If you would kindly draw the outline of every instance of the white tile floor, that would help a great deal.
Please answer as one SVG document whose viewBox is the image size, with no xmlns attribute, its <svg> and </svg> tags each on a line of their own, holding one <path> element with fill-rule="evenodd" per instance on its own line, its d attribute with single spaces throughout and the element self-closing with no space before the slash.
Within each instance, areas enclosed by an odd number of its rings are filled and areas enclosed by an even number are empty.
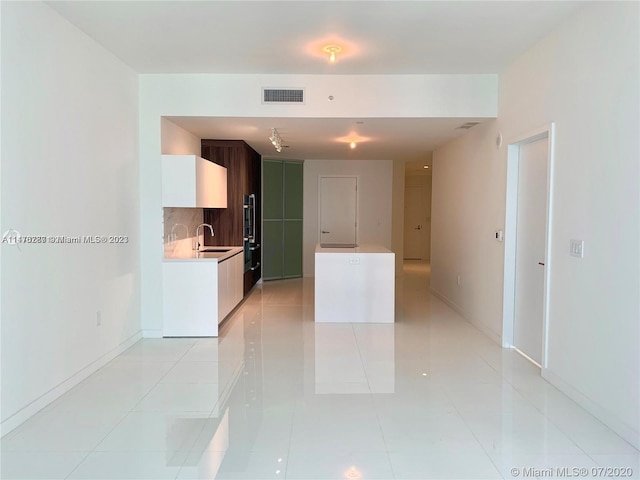
<svg viewBox="0 0 640 480">
<path fill-rule="evenodd" d="M 639 452 L 539 377 L 539 371 L 515 353 L 501 349 L 428 292 L 428 264 L 409 263 L 398 286 L 398 312 L 396 325 L 313 324 L 313 280 L 305 279 L 267 283 L 256 289 L 231 319 L 225 323 L 218 339 L 148 339 L 140 342 L 1 440 L 1 479 L 374 479 L 513 478 L 517 468 L 521 478 L 549 478 L 548 468 L 586 468 L 588 479 L 594 466 L 632 468 L 632 478 L 639 478 Z"/>
</svg>

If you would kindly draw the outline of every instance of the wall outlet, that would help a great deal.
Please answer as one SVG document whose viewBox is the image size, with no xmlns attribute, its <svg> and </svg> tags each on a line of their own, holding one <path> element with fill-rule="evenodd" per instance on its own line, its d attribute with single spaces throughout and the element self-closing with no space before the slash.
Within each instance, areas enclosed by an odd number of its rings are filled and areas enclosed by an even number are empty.
<svg viewBox="0 0 640 480">
<path fill-rule="evenodd" d="M 96 313 L 96 324 L 97 326 L 101 326 L 101 321 L 102 321 L 101 317 L 101 313 L 102 312 L 98 311 Z"/>
<path fill-rule="evenodd" d="M 349 264 L 353 265 L 357 265 L 360 264 L 360 258 L 358 257 L 350 257 L 349 260 Z"/>
</svg>

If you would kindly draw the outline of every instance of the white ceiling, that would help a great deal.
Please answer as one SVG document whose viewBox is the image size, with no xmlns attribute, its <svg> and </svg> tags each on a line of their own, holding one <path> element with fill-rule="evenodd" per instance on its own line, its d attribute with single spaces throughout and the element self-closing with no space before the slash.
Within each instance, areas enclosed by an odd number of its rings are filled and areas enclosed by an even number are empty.
<svg viewBox="0 0 640 480">
<path fill-rule="evenodd" d="M 352 119 L 336 118 L 256 118 L 234 117 L 166 117 L 171 121 L 202 138 L 242 139 L 262 155 L 288 159 L 364 159 L 377 160 L 400 159 L 421 164 L 430 162 L 430 153 L 434 148 L 467 131 L 457 128 L 468 121 L 482 122 L 487 119 L 399 118 L 395 119 L 381 118 Z M 286 146 L 281 153 L 277 153 L 268 138 L 272 127 L 276 128 Z M 356 149 L 351 149 L 349 144 L 351 140 L 356 140 L 357 145 Z"/>
<path fill-rule="evenodd" d="M 499 73 L 517 56 L 546 35 L 564 18 L 580 7 L 581 1 L 370 1 L 244 1 L 51 1 L 47 4 L 134 69 L 142 73 L 343 74 Z M 442 119 L 363 119 L 365 125 L 356 124 L 357 119 L 173 118 L 174 122 L 203 138 L 244 139 L 260 153 L 285 158 L 362 159 L 405 159 L 418 168 L 430 159 L 433 148 L 465 132 L 455 128 L 468 121 L 480 121 L 472 118 Z M 348 135 L 352 131 L 376 141 L 363 142 L 354 150 L 334 139 Z M 278 156 L 267 139 L 272 127 L 276 127 L 288 147 Z M 321 48 L 328 43 L 339 43 L 344 50 L 335 64 L 330 64 Z"/>
<path fill-rule="evenodd" d="M 534 1 L 253 1 L 234 0 L 230 1 L 50 1 L 49 5 L 137 71 L 143 73 L 377 74 L 497 73 L 514 58 L 544 36 L 563 18 L 578 7 L 581 2 Z M 347 51 L 331 66 L 320 49 L 328 43 L 339 43 Z"/>
</svg>

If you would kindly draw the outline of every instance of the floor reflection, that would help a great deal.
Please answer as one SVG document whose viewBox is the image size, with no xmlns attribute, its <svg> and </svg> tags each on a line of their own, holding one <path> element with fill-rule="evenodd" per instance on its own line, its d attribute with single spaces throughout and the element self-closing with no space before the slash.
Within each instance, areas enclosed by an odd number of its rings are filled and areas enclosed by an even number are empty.
<svg viewBox="0 0 640 480">
<path fill-rule="evenodd" d="M 393 393 L 395 386 L 395 348 L 394 325 L 387 324 L 316 324 L 314 329 L 315 349 L 315 394 L 322 394 Z"/>
<path fill-rule="evenodd" d="M 0 478 L 65 479 L 353 479 L 510 478 L 511 467 L 616 466 L 632 468 L 635 476 L 640 470 L 638 452 L 540 377 L 538 370 L 515 353 L 502 349 L 428 292 L 428 264 L 414 262 L 405 264 L 405 276 L 398 279 L 396 324 L 315 324 L 313 320 L 313 278 L 263 283 L 220 328 L 220 338 L 144 339 L 3 439 Z"/>
</svg>

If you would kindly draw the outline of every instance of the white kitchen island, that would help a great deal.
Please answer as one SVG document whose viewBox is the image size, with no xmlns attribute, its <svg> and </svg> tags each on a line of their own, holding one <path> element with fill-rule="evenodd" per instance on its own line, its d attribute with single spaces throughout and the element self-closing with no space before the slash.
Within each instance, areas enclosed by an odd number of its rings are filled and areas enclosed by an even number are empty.
<svg viewBox="0 0 640 480">
<path fill-rule="evenodd" d="M 322 323 L 393 323 L 395 304 L 395 254 L 382 246 L 365 244 L 354 247 L 337 247 L 318 244 L 315 251 L 315 322 Z"/>
</svg>

